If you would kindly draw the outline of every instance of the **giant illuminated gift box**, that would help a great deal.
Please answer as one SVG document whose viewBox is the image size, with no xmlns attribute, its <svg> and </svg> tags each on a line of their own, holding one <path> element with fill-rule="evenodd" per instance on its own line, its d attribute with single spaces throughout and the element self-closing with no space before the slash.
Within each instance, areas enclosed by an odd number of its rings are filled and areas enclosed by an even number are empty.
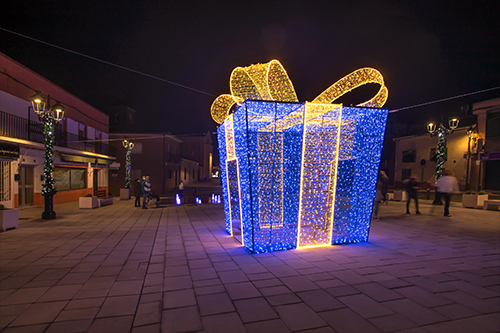
<svg viewBox="0 0 500 333">
<path fill-rule="evenodd" d="M 254 253 L 367 241 L 383 138 L 388 110 L 381 108 L 387 100 L 388 92 L 380 72 L 372 68 L 361 68 L 337 81 L 309 103 L 299 103 L 293 86 L 285 70 L 277 59 L 267 63 L 235 68 L 230 77 L 231 94 L 223 94 L 216 98 L 211 107 L 212 118 L 221 125 L 218 129 L 218 137 L 224 200 L 226 231 L 239 240 L 245 248 Z M 348 92 L 367 83 L 380 84 L 380 89 L 373 98 L 354 107 L 347 107 L 331 103 Z"/>
<path fill-rule="evenodd" d="M 245 248 L 254 253 L 367 241 L 386 119 L 388 111 L 384 109 L 347 107 L 333 104 L 294 103 L 246 100 L 218 129 L 218 137 L 224 200 L 226 231 L 240 240 Z"/>
</svg>

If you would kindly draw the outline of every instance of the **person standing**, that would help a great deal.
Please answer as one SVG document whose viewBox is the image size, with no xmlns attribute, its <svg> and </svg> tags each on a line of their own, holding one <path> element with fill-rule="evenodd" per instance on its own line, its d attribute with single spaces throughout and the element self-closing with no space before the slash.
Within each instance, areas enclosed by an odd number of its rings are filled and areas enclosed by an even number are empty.
<svg viewBox="0 0 500 333">
<path fill-rule="evenodd" d="M 387 196 L 388 188 L 388 184 L 389 178 L 386 173 L 382 170 L 380 170 L 379 173 L 378 177 L 382 183 L 381 190 L 382 198 L 383 196 L 382 202 L 386 202 L 384 203 L 388 204 Z"/>
<path fill-rule="evenodd" d="M 179 197 L 181 204 L 182 202 L 183 192 L 184 188 L 184 184 L 182 180 L 181 181 L 179 185 Z"/>
<path fill-rule="evenodd" d="M 140 202 L 141 192 L 141 183 L 139 178 L 135 180 L 134 185 L 135 206 L 135 207 L 139 207 L 141 206 Z"/>
<path fill-rule="evenodd" d="M 453 175 L 453 172 L 449 170 L 443 170 L 443 177 L 439 178 L 436 184 L 438 188 L 440 193 L 445 199 L 444 216 L 451 217 L 449 210 L 450 205 L 451 197 L 453 193 L 459 192 L 458 184 L 456 179 Z"/>
<path fill-rule="evenodd" d="M 142 209 L 147 209 L 146 205 L 148 193 L 148 188 L 149 190 L 150 185 L 146 177 L 147 176 L 143 176 L 141 180 L 141 191 L 143 196 L 143 200 Z"/>
<path fill-rule="evenodd" d="M 374 220 L 379 221 L 378 214 L 380 204 L 385 200 L 384 189 L 384 187 L 387 182 L 388 177 L 384 171 L 380 170 L 377 179 L 376 188 L 376 192 L 374 201 L 373 212 Z"/>
<path fill-rule="evenodd" d="M 419 211 L 417 195 L 417 191 L 419 188 L 418 184 L 416 180 L 416 176 L 415 175 L 411 175 L 409 179 L 406 182 L 406 189 L 408 196 L 408 198 L 406 206 L 406 214 L 410 214 L 410 209 L 409 211 L 410 203 L 411 199 L 414 199 L 416 208 L 416 215 L 422 215 Z"/>
</svg>

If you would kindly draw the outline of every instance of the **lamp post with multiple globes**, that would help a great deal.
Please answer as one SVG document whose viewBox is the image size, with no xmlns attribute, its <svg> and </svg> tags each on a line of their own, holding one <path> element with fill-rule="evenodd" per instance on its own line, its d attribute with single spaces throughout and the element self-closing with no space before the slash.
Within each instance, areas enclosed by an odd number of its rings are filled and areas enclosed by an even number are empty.
<svg viewBox="0 0 500 333">
<path fill-rule="evenodd" d="M 61 121 L 64 117 L 64 108 L 58 100 L 54 105 L 51 105 L 51 100 L 50 95 L 45 96 L 37 90 L 35 94 L 31 98 L 33 109 L 37 114 L 39 119 L 43 124 L 44 145 L 45 149 L 44 155 L 44 183 L 42 186 L 42 194 L 44 198 L 44 211 L 42 214 L 42 219 L 53 219 L 57 217 L 53 209 L 53 195 L 57 192 L 54 186 L 54 182 L 53 173 L 54 169 L 53 156 L 53 149 L 55 138 L 55 125 Z"/>
<path fill-rule="evenodd" d="M 430 123 L 427 125 L 427 129 L 431 136 L 431 137 L 436 136 L 438 137 L 436 160 L 437 161 L 436 168 L 435 177 L 436 181 L 442 177 L 443 165 L 445 161 L 445 136 L 453 133 L 456 128 L 458 127 L 459 121 L 456 117 L 449 120 L 449 129 L 440 123 L 437 127 L 435 123 Z M 441 200 L 436 188 L 435 197 L 433 204 L 440 204 Z"/>
</svg>

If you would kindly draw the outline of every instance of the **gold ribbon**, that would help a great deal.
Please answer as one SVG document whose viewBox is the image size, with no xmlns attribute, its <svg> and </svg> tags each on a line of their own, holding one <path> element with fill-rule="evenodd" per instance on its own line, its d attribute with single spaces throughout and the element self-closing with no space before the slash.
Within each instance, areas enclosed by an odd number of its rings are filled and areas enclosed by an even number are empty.
<svg viewBox="0 0 500 333">
<path fill-rule="evenodd" d="M 240 105 L 247 99 L 288 102 L 298 102 L 297 96 L 294 89 L 293 85 L 281 63 L 277 60 L 273 60 L 267 63 L 253 65 L 246 67 L 238 67 L 233 70 L 230 79 L 230 86 L 231 94 L 225 94 L 221 95 L 215 99 L 211 107 L 211 114 L 214 121 L 220 124 L 232 113 L 233 106 Z M 321 104 L 329 104 L 345 94 L 365 84 L 372 83 L 380 84 L 380 89 L 372 99 L 356 105 L 363 107 L 382 107 L 388 99 L 388 90 L 384 83 L 381 73 L 375 69 L 371 68 L 361 68 L 351 73 L 337 81 L 312 101 L 312 103 Z"/>
</svg>

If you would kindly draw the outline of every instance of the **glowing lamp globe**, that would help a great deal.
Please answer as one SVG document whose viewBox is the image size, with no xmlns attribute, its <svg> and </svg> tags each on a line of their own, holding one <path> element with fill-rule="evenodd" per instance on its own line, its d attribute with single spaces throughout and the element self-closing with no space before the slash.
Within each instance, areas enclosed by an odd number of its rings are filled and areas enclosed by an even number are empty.
<svg viewBox="0 0 500 333">
<path fill-rule="evenodd" d="M 449 127 L 451 130 L 455 130 L 458 126 L 459 124 L 459 120 L 457 118 L 453 118 L 449 120 Z"/>
<path fill-rule="evenodd" d="M 427 125 L 427 129 L 430 134 L 433 134 L 436 130 L 436 125 L 434 123 L 430 123 Z"/>
<path fill-rule="evenodd" d="M 59 102 L 57 102 L 53 107 L 52 105 L 51 112 L 53 117 L 56 122 L 59 122 L 64 119 L 64 113 L 65 109 L 63 105 Z"/>
<path fill-rule="evenodd" d="M 45 104 L 46 100 L 44 96 L 39 92 L 38 91 L 34 94 L 36 95 L 31 96 L 30 98 L 32 102 L 33 110 L 39 115 L 43 115 L 41 114 L 45 113 Z"/>
</svg>

